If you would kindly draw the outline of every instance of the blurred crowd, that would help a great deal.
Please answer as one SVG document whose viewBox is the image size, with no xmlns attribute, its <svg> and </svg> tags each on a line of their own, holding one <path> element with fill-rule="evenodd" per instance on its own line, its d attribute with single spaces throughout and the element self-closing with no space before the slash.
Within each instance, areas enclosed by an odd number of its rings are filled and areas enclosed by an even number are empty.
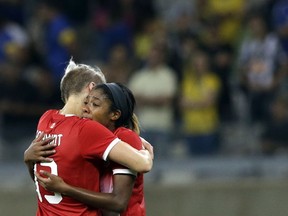
<svg viewBox="0 0 288 216">
<path fill-rule="evenodd" d="M 137 113 L 141 127 L 141 135 L 154 145 L 156 157 L 169 157 L 176 144 L 183 143 L 187 156 L 215 155 L 223 153 L 223 141 L 228 134 L 223 133 L 223 125 L 233 125 L 242 122 L 253 132 L 253 128 L 261 128 L 258 138 L 259 143 L 257 154 L 271 155 L 286 151 L 288 144 L 288 81 L 287 71 L 288 37 L 288 0 L 181 0 L 177 1 L 165 0 L 37 0 L 0 0 L 0 138 L 3 145 L 12 145 L 28 137 L 33 137 L 39 116 L 46 110 L 52 108 L 59 108 L 63 105 L 60 96 L 59 83 L 69 59 L 73 56 L 74 62 L 100 66 L 108 82 L 120 82 L 128 86 L 133 92 L 137 101 Z M 237 107 L 239 95 L 246 110 Z"/>
</svg>

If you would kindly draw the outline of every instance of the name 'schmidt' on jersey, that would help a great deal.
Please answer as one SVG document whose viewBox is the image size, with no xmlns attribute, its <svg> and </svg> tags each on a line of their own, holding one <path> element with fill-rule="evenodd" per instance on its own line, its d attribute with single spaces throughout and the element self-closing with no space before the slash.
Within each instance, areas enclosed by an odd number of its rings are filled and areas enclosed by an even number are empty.
<svg viewBox="0 0 288 216">
<path fill-rule="evenodd" d="M 63 135 L 64 134 L 44 134 L 43 140 L 47 139 L 48 138 L 52 137 L 55 139 L 49 144 L 57 144 L 57 146 L 60 146 Z M 36 138 L 42 133 L 44 132 L 42 131 L 37 130 Z"/>
</svg>

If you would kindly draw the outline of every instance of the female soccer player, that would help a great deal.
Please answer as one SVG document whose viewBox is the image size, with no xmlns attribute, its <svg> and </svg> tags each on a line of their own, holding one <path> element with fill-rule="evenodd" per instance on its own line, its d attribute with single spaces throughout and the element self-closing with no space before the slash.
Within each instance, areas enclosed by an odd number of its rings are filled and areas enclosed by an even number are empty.
<svg viewBox="0 0 288 216">
<path fill-rule="evenodd" d="M 115 212 L 102 211 L 104 216 L 120 215 L 116 212 L 122 212 L 121 216 L 133 215 L 134 216 L 146 216 L 144 197 L 143 184 L 143 174 L 138 174 L 131 170 L 118 164 L 112 162 L 103 170 L 101 183 L 101 193 L 94 192 L 75 187 L 64 182 L 60 177 L 51 174 L 45 171 L 36 174 L 39 183 L 47 190 L 69 196 L 94 208 L 100 208 L 113 211 Z M 89 118 L 99 122 L 109 129 L 119 138 L 137 149 L 142 149 L 142 143 L 139 134 L 138 122 L 134 112 L 135 100 L 131 91 L 123 85 L 116 83 L 98 84 L 90 93 L 84 103 L 83 112 L 83 117 Z"/>
</svg>

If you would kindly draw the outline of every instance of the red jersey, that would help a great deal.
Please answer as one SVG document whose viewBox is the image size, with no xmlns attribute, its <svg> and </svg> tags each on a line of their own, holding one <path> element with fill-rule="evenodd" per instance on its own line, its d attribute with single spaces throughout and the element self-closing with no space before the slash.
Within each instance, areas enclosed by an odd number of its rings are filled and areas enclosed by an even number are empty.
<svg viewBox="0 0 288 216">
<path fill-rule="evenodd" d="M 100 180 L 99 167 L 103 160 L 105 160 L 113 146 L 118 143 L 119 139 L 109 130 L 99 123 L 88 119 L 81 118 L 71 115 L 61 115 L 58 110 L 50 110 L 42 115 L 38 124 L 37 133 L 45 132 L 45 138 L 53 136 L 55 138 L 53 142 L 57 143 L 56 152 L 52 157 L 54 162 L 48 163 L 39 163 L 35 165 L 34 169 L 38 171 L 41 170 L 47 170 L 53 174 L 61 176 L 65 182 L 74 186 L 98 192 L 100 188 L 99 178 Z M 71 198 L 58 193 L 52 193 L 47 191 L 36 182 L 36 188 L 38 195 L 38 203 L 37 216 L 82 216 L 99 215 L 97 209 L 93 209 Z"/>
<path fill-rule="evenodd" d="M 126 174 L 135 175 L 136 177 L 135 183 L 133 189 L 129 203 L 127 208 L 124 212 L 119 215 L 124 216 L 145 216 L 146 214 L 145 204 L 144 197 L 144 178 L 143 174 L 138 174 L 134 171 L 129 169 L 128 168 L 113 162 L 112 161 L 109 167 L 108 167 L 103 176 L 101 176 L 101 192 L 111 193 L 113 189 L 113 175 L 118 174 Z M 114 133 L 118 138 L 125 142 L 129 144 L 133 147 L 138 150 L 143 149 L 141 139 L 136 133 L 129 129 L 123 127 L 119 127 Z"/>
</svg>

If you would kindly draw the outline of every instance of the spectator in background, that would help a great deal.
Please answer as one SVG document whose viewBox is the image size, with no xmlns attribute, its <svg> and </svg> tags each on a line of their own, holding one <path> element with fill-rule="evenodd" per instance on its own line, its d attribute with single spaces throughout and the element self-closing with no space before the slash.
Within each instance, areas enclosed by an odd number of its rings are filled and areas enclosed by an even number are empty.
<svg viewBox="0 0 288 216">
<path fill-rule="evenodd" d="M 232 92 L 230 86 L 231 74 L 234 61 L 233 48 L 235 42 L 235 38 L 231 41 L 224 40 L 221 34 L 222 23 L 220 17 L 218 21 L 218 19 L 209 18 L 203 25 L 203 29 L 200 33 L 199 38 L 200 40 L 199 45 L 203 51 L 205 51 L 209 56 L 210 65 L 213 72 L 217 74 L 221 81 L 222 85 L 221 89 L 219 93 L 219 100 L 218 107 L 220 114 L 220 121 L 228 121 L 232 116 L 232 111 L 231 96 Z M 232 35 L 228 37 L 231 39 Z"/>
<path fill-rule="evenodd" d="M 282 48 L 276 35 L 268 31 L 262 16 L 257 14 L 253 14 L 249 17 L 248 24 L 248 33 L 240 45 L 238 64 L 238 69 L 240 76 L 240 81 L 241 87 L 245 94 L 250 104 L 250 116 L 252 123 L 265 123 L 269 114 L 267 109 L 276 92 L 279 87 L 284 74 L 283 72 L 286 65 L 287 58 Z"/>
<path fill-rule="evenodd" d="M 11 61 L 17 64 L 21 65 L 26 62 L 27 58 L 27 54 L 26 54 L 30 44 L 30 39 L 29 41 L 28 35 L 25 29 L 23 28 L 18 24 L 10 20 L 8 16 L 3 9 L 0 9 L 0 63 L 4 63 L 6 61 Z"/>
<path fill-rule="evenodd" d="M 164 13 L 164 17 L 165 25 L 167 29 L 167 33 L 169 37 L 169 48 L 170 50 L 168 58 L 168 63 L 177 73 L 178 83 L 182 78 L 183 64 L 191 51 L 192 53 L 197 46 L 198 40 L 197 36 L 202 26 L 198 21 L 196 15 L 196 9 L 193 1 L 181 1 L 173 2 L 173 4 L 168 4 L 163 0 L 160 12 Z"/>
<path fill-rule="evenodd" d="M 277 152 L 280 152 L 284 150 L 287 151 L 288 149 L 288 135 L 287 131 L 288 125 L 288 100 L 287 95 L 280 95 L 273 101 L 271 109 L 271 118 L 264 130 L 261 136 L 261 147 L 262 153 L 267 155 L 271 155 Z"/>
<path fill-rule="evenodd" d="M 34 112 L 37 113 L 41 114 L 47 110 L 48 109 L 54 108 L 58 108 L 60 109 L 63 104 L 63 103 L 60 98 L 61 98 L 60 92 L 58 88 L 55 88 L 54 83 L 53 77 L 49 69 L 41 65 L 33 65 L 35 66 L 29 68 L 26 72 L 26 78 L 27 76 L 29 82 L 33 85 L 36 90 L 37 97 L 34 98 L 34 100 L 38 105 L 36 110 L 36 106 Z"/>
<path fill-rule="evenodd" d="M 3 139 L 7 141 L 9 144 L 18 142 L 20 138 L 27 137 L 32 137 L 35 133 L 35 126 L 39 117 L 42 113 L 36 112 L 38 111 L 34 109 L 39 105 L 35 102 L 35 98 L 37 98 L 37 89 L 26 80 L 23 75 L 23 69 L 14 63 L 7 62 L 0 65 L 0 114 L 2 118 L 3 129 L 1 129 L 3 134 Z"/>
<path fill-rule="evenodd" d="M 106 61 L 112 48 L 116 45 L 121 43 L 121 44 L 125 45 L 128 52 L 130 56 L 134 55 L 134 38 L 142 28 L 145 24 L 146 20 L 150 19 L 155 16 L 154 0 L 134 0 L 130 1 L 122 0 L 101 0 L 96 2 L 96 7 L 92 14 L 92 24 L 95 31 L 95 38 L 97 38 L 96 49 L 100 51 L 96 53 L 98 57 L 102 60 Z"/>
<path fill-rule="evenodd" d="M 154 147 L 156 157 L 162 157 L 167 153 L 168 143 L 171 143 L 171 134 L 174 126 L 173 105 L 173 101 L 175 97 L 177 88 L 177 81 L 175 73 L 167 64 L 165 60 L 165 53 L 166 51 L 162 45 L 157 44 L 153 44 L 149 52 L 145 66 L 138 71 L 134 72 L 128 84 L 131 90 L 134 94 L 138 105 L 137 113 L 142 131 L 141 132 L 142 136 L 152 143 L 156 143 Z"/>
<path fill-rule="evenodd" d="M 158 12 L 163 13 L 165 24 L 168 25 L 173 38 L 178 42 L 177 40 L 183 35 L 190 34 L 197 34 L 197 33 L 201 28 L 201 23 L 198 22 L 197 15 L 197 9 L 195 6 L 195 2 L 193 1 L 177 1 L 172 3 L 174 4 L 168 4 L 164 1 L 161 3 L 163 4 L 161 10 Z"/>
<path fill-rule="evenodd" d="M 190 61 L 190 57 L 193 53 L 197 51 L 199 47 L 199 42 L 198 37 L 194 34 L 187 32 L 186 33 L 182 32 L 181 34 L 177 35 L 177 34 L 173 37 L 169 39 L 174 43 L 176 39 L 176 43 L 170 50 L 169 58 L 168 59 L 169 65 L 173 68 L 176 73 L 177 79 L 177 86 L 179 86 L 181 83 L 183 79 L 183 75 L 184 65 L 185 65 Z M 174 111 L 175 123 L 179 125 L 181 121 L 181 111 L 178 105 L 174 106 Z M 180 97 L 175 97 L 173 104 L 179 104 Z M 178 87 L 177 93 L 178 94 L 179 93 L 179 89 Z"/>
<path fill-rule="evenodd" d="M 100 50 L 99 57 L 103 61 L 107 61 L 109 57 L 109 54 L 115 45 L 122 44 L 126 48 L 130 56 L 132 55 L 132 51 L 133 31 L 131 24 L 134 20 L 134 16 L 128 17 L 127 19 L 124 8 L 129 7 L 130 1 L 127 2 L 128 5 L 121 1 L 103 1 L 100 6 L 95 12 L 94 19 L 94 29 L 95 27 L 98 34 L 97 50 Z"/>
<path fill-rule="evenodd" d="M 233 119 L 234 115 L 233 110 L 232 98 L 233 94 L 230 81 L 231 82 L 233 63 L 234 57 L 233 52 L 234 54 L 232 47 L 228 45 L 224 45 L 220 47 L 219 47 L 216 52 L 215 52 L 211 61 L 211 65 L 212 71 L 216 73 L 219 77 L 221 81 L 222 85 L 222 87 L 219 93 L 219 97 L 218 108 L 221 122 L 234 120 Z"/>
<path fill-rule="evenodd" d="M 40 31 L 44 31 L 43 38 L 40 42 L 42 46 L 38 51 L 41 55 L 45 63 L 53 74 L 53 78 L 56 86 L 58 86 L 67 62 L 68 62 L 71 57 L 77 58 L 76 32 L 74 28 L 71 24 L 68 19 L 62 11 L 63 10 L 63 6 L 61 1 L 53 0 L 42 0 L 37 3 L 38 8 L 35 8 L 37 14 L 36 18 L 39 23 L 40 20 Z"/>
<path fill-rule="evenodd" d="M 218 32 L 221 43 L 228 44 L 234 46 L 238 39 L 241 32 L 241 26 L 243 18 L 243 15 L 245 11 L 245 7 L 246 1 L 244 0 L 228 0 L 230 1 L 222 0 L 196 0 L 198 18 L 200 22 L 204 24 L 214 22 L 214 24 L 217 23 Z"/>
<path fill-rule="evenodd" d="M 138 28 L 142 26 L 144 21 L 148 18 L 154 17 L 156 12 L 153 0 L 98 0 L 95 4 L 95 11 L 92 11 L 92 19 L 94 24 L 96 28 L 101 29 L 106 28 L 109 23 L 109 16 L 120 19 L 136 32 L 138 31 Z"/>
<path fill-rule="evenodd" d="M 160 36 L 165 37 L 165 32 L 163 35 L 164 27 L 162 20 L 157 17 L 152 17 L 150 18 L 145 20 L 142 27 L 134 36 L 134 48 L 135 56 L 138 61 L 144 64 L 150 52 L 150 50 L 155 42 L 156 41 L 160 40 Z"/>
<path fill-rule="evenodd" d="M 191 155 L 206 155 L 216 153 L 219 149 L 219 139 L 218 135 L 219 123 L 218 102 L 218 98 L 221 87 L 220 77 L 210 71 L 209 59 L 207 54 L 201 51 L 199 51 L 190 56 L 190 60 L 187 64 L 184 70 L 184 77 L 181 84 L 180 101 L 180 109 L 182 113 L 182 119 L 184 136 L 187 143 L 187 146 Z"/>
<path fill-rule="evenodd" d="M 111 50 L 109 54 L 108 61 L 102 66 L 101 67 L 105 74 L 106 78 L 108 82 L 118 82 L 126 85 L 130 77 L 131 73 L 135 68 L 135 62 L 133 58 L 129 56 L 129 54 L 126 46 L 121 44 L 119 44 L 114 46 Z"/>
<path fill-rule="evenodd" d="M 166 16 L 166 26 L 169 26 L 169 29 L 167 30 L 169 37 L 169 46 L 170 50 L 169 63 L 174 69 L 177 73 L 178 79 L 179 82 L 182 78 L 183 65 L 190 53 L 194 51 L 198 46 L 199 42 L 198 37 L 199 32 L 203 26 L 198 22 L 196 14 L 196 9 L 194 3 L 191 1 L 179 1 L 167 6 L 166 2 L 162 2 L 166 5 L 162 7 L 168 7 L 170 8 L 165 10 L 170 12 Z"/>
</svg>

